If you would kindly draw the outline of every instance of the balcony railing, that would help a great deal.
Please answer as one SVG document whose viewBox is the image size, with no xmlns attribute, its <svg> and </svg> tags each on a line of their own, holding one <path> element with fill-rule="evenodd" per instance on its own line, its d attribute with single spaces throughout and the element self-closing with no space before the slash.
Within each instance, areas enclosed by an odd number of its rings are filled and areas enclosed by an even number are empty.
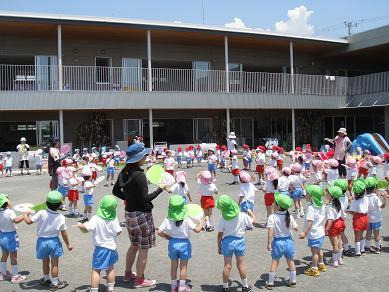
<svg viewBox="0 0 389 292">
<path fill-rule="evenodd" d="M 351 95 L 389 91 L 389 72 L 385 72 L 355 77 L 349 77 L 314 75 L 298 74 L 293 75 L 281 73 L 251 72 L 229 72 L 227 89 L 226 71 L 215 70 L 176 69 L 154 68 L 151 71 L 151 83 L 152 91 L 177 92 L 216 92 L 278 94 L 327 95 Z M 148 75 L 148 68 L 120 67 L 72 66 L 62 66 L 62 91 L 117 91 L 132 92 L 149 91 Z M 0 91 L 52 91 L 59 90 L 58 71 L 58 66 L 38 65 L 0 65 Z"/>
</svg>

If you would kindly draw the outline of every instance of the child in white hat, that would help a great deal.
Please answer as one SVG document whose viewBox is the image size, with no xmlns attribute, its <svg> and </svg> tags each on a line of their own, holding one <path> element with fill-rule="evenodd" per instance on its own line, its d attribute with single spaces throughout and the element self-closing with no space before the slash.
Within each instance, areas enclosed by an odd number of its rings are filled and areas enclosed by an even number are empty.
<svg viewBox="0 0 389 292">
<path fill-rule="evenodd" d="M 43 156 L 43 151 L 42 149 L 38 149 L 35 154 L 34 156 L 35 156 L 36 173 L 37 175 L 41 175 L 42 173 Z"/>
<path fill-rule="evenodd" d="M 8 151 L 6 154 L 6 157 L 4 158 L 5 168 L 5 176 L 11 177 L 12 175 L 13 159 L 11 152 Z"/>
</svg>

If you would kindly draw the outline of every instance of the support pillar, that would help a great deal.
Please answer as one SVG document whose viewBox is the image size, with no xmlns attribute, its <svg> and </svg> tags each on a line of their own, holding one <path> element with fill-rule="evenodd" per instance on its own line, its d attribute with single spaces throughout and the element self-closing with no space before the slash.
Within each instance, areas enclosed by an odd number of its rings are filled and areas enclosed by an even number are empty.
<svg viewBox="0 0 389 292">
<path fill-rule="evenodd" d="M 64 142 L 64 129 L 63 114 L 63 110 L 59 110 L 59 135 L 61 146 Z"/>
<path fill-rule="evenodd" d="M 230 110 L 228 107 L 226 110 L 226 128 L 227 132 L 226 135 L 228 138 L 228 134 L 229 135 L 231 131 L 230 130 Z"/>
<path fill-rule="evenodd" d="M 58 90 L 61 91 L 62 91 L 63 87 L 63 78 L 62 59 L 62 30 L 61 25 L 58 25 L 57 28 L 57 45 L 58 71 Z"/>
<path fill-rule="evenodd" d="M 296 109 L 292 108 L 292 148 L 295 149 L 296 145 L 295 140 L 296 142 L 295 135 L 295 110 Z"/>
<path fill-rule="evenodd" d="M 152 109 L 149 109 L 149 133 L 150 141 L 149 139 L 150 144 L 150 148 L 154 149 L 153 144 L 153 114 Z"/>
<path fill-rule="evenodd" d="M 147 32 L 147 52 L 148 70 L 148 91 L 152 91 L 152 74 L 151 57 L 151 32 L 149 29 Z"/>
<path fill-rule="evenodd" d="M 225 89 L 228 94 L 229 90 L 229 55 L 228 40 L 228 36 L 225 36 L 224 38 L 225 56 L 225 73 L 226 85 L 226 89 Z"/>
</svg>

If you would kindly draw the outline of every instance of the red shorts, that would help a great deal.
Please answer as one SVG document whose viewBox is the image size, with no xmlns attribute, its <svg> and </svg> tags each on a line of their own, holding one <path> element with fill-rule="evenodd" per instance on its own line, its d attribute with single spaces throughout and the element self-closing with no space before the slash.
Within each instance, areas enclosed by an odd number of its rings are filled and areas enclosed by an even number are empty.
<svg viewBox="0 0 389 292">
<path fill-rule="evenodd" d="M 231 174 L 234 176 L 238 176 L 240 174 L 240 170 L 238 169 L 233 169 L 232 171 L 231 169 Z"/>
<path fill-rule="evenodd" d="M 79 194 L 78 190 L 69 190 L 68 193 L 68 197 L 69 201 L 78 201 L 79 199 Z"/>
<path fill-rule="evenodd" d="M 0 171 L 4 170 L 3 169 L 3 164 L 0 164 Z"/>
<path fill-rule="evenodd" d="M 92 171 L 92 175 L 91 180 L 95 180 L 97 177 L 97 172 L 96 171 Z"/>
<path fill-rule="evenodd" d="M 256 168 L 256 172 L 260 174 L 263 174 L 264 172 L 264 165 L 257 165 Z"/>
<path fill-rule="evenodd" d="M 95 158 L 97 159 L 94 159 L 94 163 L 97 164 L 98 164 L 99 160 L 100 159 Z"/>
<path fill-rule="evenodd" d="M 174 170 L 166 170 L 166 172 L 172 175 L 173 177 L 174 175 Z"/>
<path fill-rule="evenodd" d="M 368 174 L 368 169 L 361 167 L 359 167 L 358 170 L 358 176 L 363 175 L 366 177 Z"/>
<path fill-rule="evenodd" d="M 265 206 L 271 206 L 274 202 L 275 198 L 274 200 L 274 193 L 266 193 L 264 194 Z"/>
<path fill-rule="evenodd" d="M 343 218 L 339 218 L 339 219 L 333 221 L 330 229 L 327 236 L 334 237 L 340 234 L 345 231 L 345 226 L 346 228 L 345 222 Z"/>
<path fill-rule="evenodd" d="M 202 196 L 201 199 L 201 206 L 203 209 L 207 209 L 214 208 L 215 206 L 215 202 L 213 196 Z"/>
<path fill-rule="evenodd" d="M 106 167 L 107 166 L 106 161 L 107 163 L 107 159 L 106 158 L 102 158 L 103 167 L 104 165 Z"/>
<path fill-rule="evenodd" d="M 358 213 L 353 215 L 353 229 L 357 231 L 364 231 L 368 229 L 368 218 L 367 214 Z"/>
<path fill-rule="evenodd" d="M 277 165 L 278 167 L 282 167 L 283 165 L 283 160 L 277 160 Z"/>
</svg>

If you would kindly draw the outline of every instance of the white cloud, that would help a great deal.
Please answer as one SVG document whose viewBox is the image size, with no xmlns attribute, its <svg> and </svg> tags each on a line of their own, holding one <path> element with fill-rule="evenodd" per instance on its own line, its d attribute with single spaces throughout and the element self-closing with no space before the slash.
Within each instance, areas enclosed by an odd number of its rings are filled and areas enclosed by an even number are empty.
<svg viewBox="0 0 389 292">
<path fill-rule="evenodd" d="M 309 19 L 313 13 L 313 11 L 308 9 L 303 5 L 287 11 L 288 19 L 287 21 L 279 21 L 275 23 L 275 31 L 281 33 L 302 35 L 306 36 L 310 36 L 314 34 L 314 26 L 308 23 Z"/>
<path fill-rule="evenodd" d="M 230 28 L 247 28 L 243 21 L 239 18 L 238 17 L 234 17 L 232 22 L 228 23 L 225 23 L 225 27 Z"/>
</svg>

